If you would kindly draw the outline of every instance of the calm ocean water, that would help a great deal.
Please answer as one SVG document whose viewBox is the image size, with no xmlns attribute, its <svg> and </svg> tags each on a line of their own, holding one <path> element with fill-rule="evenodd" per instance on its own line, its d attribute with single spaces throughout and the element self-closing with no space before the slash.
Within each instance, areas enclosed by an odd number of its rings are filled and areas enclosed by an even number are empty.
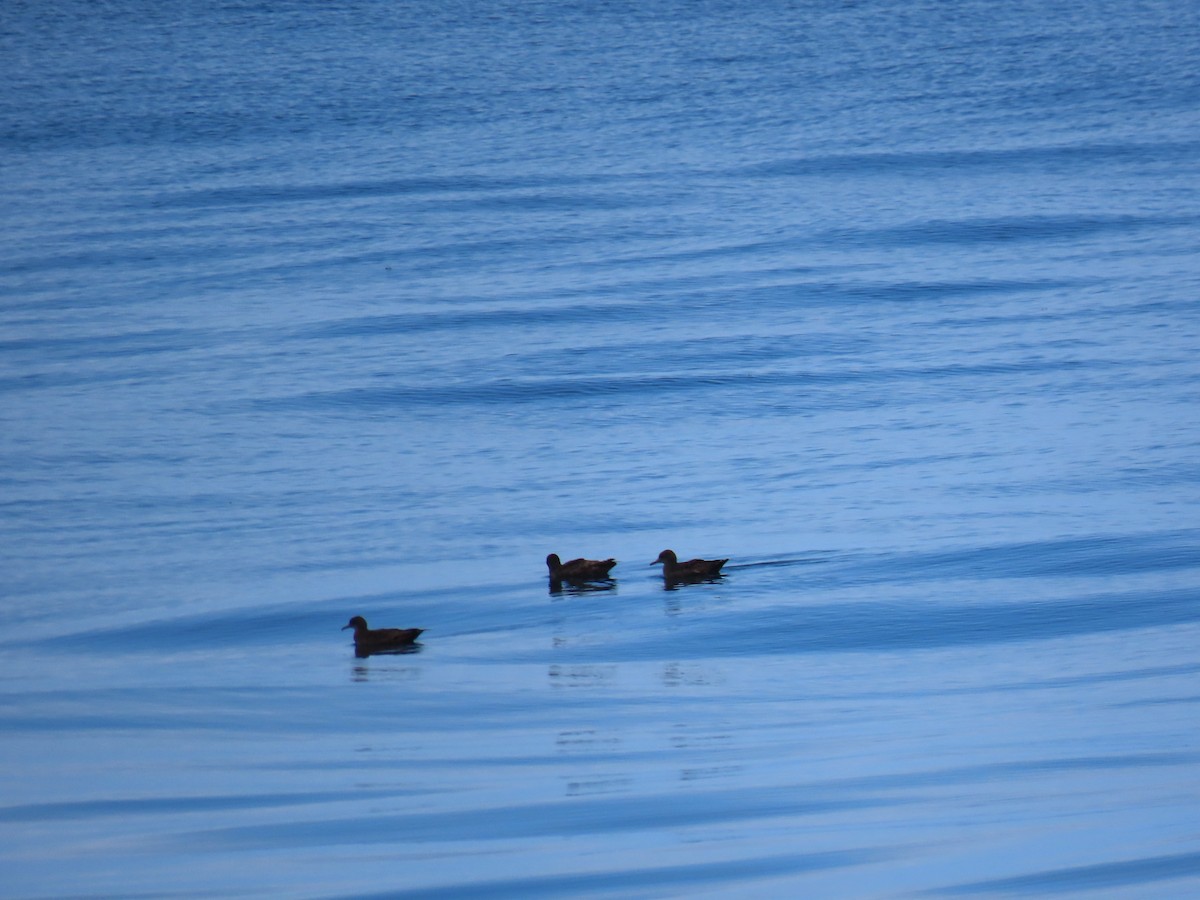
<svg viewBox="0 0 1200 900">
<path fill-rule="evenodd" d="M 4 897 L 673 897 L 1186 896 L 1200 894 L 1200 254 L 1200 7 L 1190 0 L 1147 2 L 474 3 L 12 2 L 0 12 L 0 454 L 0 881 Z M 343 623 L 358 613 L 375 625 L 428 629 L 414 653 L 356 659 Z M 546 553 L 619 559 L 607 590 L 549 590 Z M 668 590 L 651 562 L 662 549 L 731 559 L 724 580 Z"/>
</svg>

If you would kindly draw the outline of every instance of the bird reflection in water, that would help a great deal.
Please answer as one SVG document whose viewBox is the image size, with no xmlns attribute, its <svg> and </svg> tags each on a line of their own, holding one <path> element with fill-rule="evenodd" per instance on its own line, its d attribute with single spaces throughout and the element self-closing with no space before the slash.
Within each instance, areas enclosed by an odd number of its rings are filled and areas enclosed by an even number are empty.
<svg viewBox="0 0 1200 900">
<path fill-rule="evenodd" d="M 394 682 L 415 681 L 421 678 L 421 669 L 416 666 L 405 666 L 387 665 L 382 663 L 375 665 L 354 664 L 351 671 L 351 681 L 358 683 L 364 683 L 370 681 L 379 682 Z"/>
<path fill-rule="evenodd" d="M 564 595 L 578 595 L 602 592 L 614 591 L 617 584 L 614 578 L 596 582 L 583 581 L 583 582 L 556 580 L 551 578 L 549 582 L 549 594 L 556 597 Z"/>
<path fill-rule="evenodd" d="M 615 677 L 617 670 L 616 665 L 562 665 L 554 664 L 548 668 L 549 683 L 552 688 L 585 688 L 594 687 L 611 682 Z"/>
</svg>

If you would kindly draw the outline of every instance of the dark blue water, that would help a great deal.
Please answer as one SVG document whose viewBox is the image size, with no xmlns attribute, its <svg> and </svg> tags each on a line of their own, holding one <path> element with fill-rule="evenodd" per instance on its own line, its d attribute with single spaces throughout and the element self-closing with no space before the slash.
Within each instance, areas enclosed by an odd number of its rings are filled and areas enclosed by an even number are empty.
<svg viewBox="0 0 1200 900">
<path fill-rule="evenodd" d="M 1200 8 L 1189 2 L 536 4 L 67 2 L 6 4 L 0 18 L 0 414 L 0 878 L 5 896 L 618 897 L 1183 896 L 1200 892 L 1200 464 L 1200 74 Z M 416 652 L 356 659 L 344 623 L 358 613 L 375 625 L 427 628 Z M 619 559 L 603 590 L 549 590 L 546 553 Z M 649 562 L 666 546 L 688 556 L 731 557 L 722 581 L 669 588 Z"/>
</svg>

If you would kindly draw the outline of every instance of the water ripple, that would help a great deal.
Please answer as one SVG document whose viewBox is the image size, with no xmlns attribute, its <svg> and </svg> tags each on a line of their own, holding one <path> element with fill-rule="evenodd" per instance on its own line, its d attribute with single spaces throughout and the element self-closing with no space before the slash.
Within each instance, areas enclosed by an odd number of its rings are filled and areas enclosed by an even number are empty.
<svg viewBox="0 0 1200 900">
<path fill-rule="evenodd" d="M 945 888 L 925 892 L 925 895 L 938 896 L 972 895 L 981 893 L 1040 894 L 1088 891 L 1101 891 L 1130 886 L 1151 886 L 1163 881 L 1200 876 L 1200 852 L 1155 856 L 1047 870 L 1016 876 L 963 883 Z"/>
</svg>

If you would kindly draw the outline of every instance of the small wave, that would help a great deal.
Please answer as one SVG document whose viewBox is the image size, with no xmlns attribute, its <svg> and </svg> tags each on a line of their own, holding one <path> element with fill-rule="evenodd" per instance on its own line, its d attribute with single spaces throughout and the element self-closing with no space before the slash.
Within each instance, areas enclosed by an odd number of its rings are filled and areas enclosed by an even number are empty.
<svg viewBox="0 0 1200 900">
<path fill-rule="evenodd" d="M 733 611 L 717 605 L 691 621 L 683 642 L 677 634 L 670 637 L 669 652 L 663 636 L 649 631 L 627 634 L 622 641 L 605 646 L 603 656 L 584 646 L 573 652 L 572 660 L 653 660 L 667 653 L 678 659 L 768 656 L 819 653 L 870 653 L 994 645 L 1071 638 L 1149 628 L 1200 623 L 1200 597 L 1192 590 L 1097 595 L 1059 599 L 1022 600 L 965 598 L 961 602 L 872 600 L 817 604 L 796 599 L 794 603 Z"/>
<path fill-rule="evenodd" d="M 977 895 L 981 893 L 1028 894 L 1043 895 L 1050 893 L 1100 891 L 1132 886 L 1149 886 L 1163 881 L 1200 876 L 1200 853 L 1181 853 L 1170 855 L 1152 856 L 1091 865 L 1061 868 L 1002 878 L 969 882 L 926 892 L 927 896 Z"/>
<path fill-rule="evenodd" d="M 375 387 L 366 386 L 252 400 L 254 409 L 302 411 L 349 411 L 366 409 L 463 406 L 493 407 L 497 404 L 536 403 L 567 399 L 588 399 L 643 394 L 649 396 L 738 388 L 833 388 L 866 384 L 888 385 L 891 390 L 902 383 L 931 384 L 988 375 L 1009 375 L 1042 371 L 1097 370 L 1119 367 L 1117 362 L 1040 360 L 1032 359 L 993 363 L 872 369 L 856 366 L 795 371 L 739 368 L 721 371 L 620 374 L 552 378 L 512 377 L 444 384 L 398 383 Z M 870 408 L 881 404 L 881 398 L 871 393 L 846 392 L 843 398 L 821 396 L 822 409 Z M 791 397 L 792 408 L 799 408 L 804 397 Z M 726 409 L 738 408 L 727 403 Z"/>
<path fill-rule="evenodd" d="M 832 245 L 850 241 L 881 246 L 917 246 L 931 244 L 965 245 L 1073 240 L 1114 233 L 1135 233 L 1147 230 L 1196 227 L 1199 220 L 1193 215 L 1028 215 L 916 221 L 899 225 L 873 228 L 836 229 L 817 236 L 813 240 Z"/>
<path fill-rule="evenodd" d="M 1190 165 L 1200 151 L 1200 143 L 1183 141 L 1150 143 L 1094 143 L 977 149 L 941 150 L 915 150 L 903 152 L 844 153 L 775 160 L 730 170 L 723 175 L 752 178 L 825 177 L 833 174 L 858 175 L 935 174 L 939 172 L 951 172 L 960 175 L 965 171 L 997 170 L 1006 174 L 1027 169 L 1042 171 L 1068 167 L 1077 171 L 1080 166 L 1108 166 L 1125 163 L 1137 164 L 1182 162 Z"/>
<path fill-rule="evenodd" d="M 590 796 L 567 801 L 531 802 L 484 810 L 475 808 L 462 812 L 408 812 L 341 818 L 333 822 L 323 818 L 266 825 L 237 826 L 179 835 L 175 839 L 211 849 L 324 846 L 332 844 L 391 844 L 399 842 L 484 841 L 497 838 L 497 822 L 504 822 L 504 840 L 650 831 L 661 828 L 693 828 L 708 824 L 733 824 L 776 816 L 811 816 L 843 810 L 888 808 L 912 802 L 877 791 L 854 788 L 823 792 L 806 783 L 775 788 L 745 789 L 712 789 L 702 792 L 628 797 Z"/>
<path fill-rule="evenodd" d="M 326 183 L 267 184 L 242 184 L 235 187 L 219 187 L 177 192 L 162 192 L 148 198 L 154 206 L 193 209 L 212 207 L 259 207 L 265 204 L 285 204 L 315 201 L 397 197 L 423 197 L 444 199 L 449 196 L 493 196 L 507 192 L 585 187 L 592 187 L 613 182 L 616 177 L 594 176 L 491 176 L 463 175 L 419 176 L 387 179 L 334 181 Z"/>
<path fill-rule="evenodd" d="M 259 810 L 337 802 L 345 799 L 344 792 L 287 792 L 286 793 L 165 796 L 40 803 L 0 807 L 0 822 L 38 823 L 92 819 L 106 817 L 158 816 L 170 814 Z M 357 795 L 376 799 L 408 797 L 428 792 L 414 789 L 367 790 Z"/>
<path fill-rule="evenodd" d="M 366 900 L 389 898 L 508 898 L 595 896 L 601 891 L 613 896 L 648 896 L 647 890 L 657 896 L 666 891 L 675 896 L 691 887 L 704 889 L 706 893 L 719 889 L 725 883 L 733 893 L 743 894 L 757 881 L 875 863 L 893 855 L 874 849 L 785 854 L 668 866 L 628 866 L 624 869 L 498 879 L 494 878 L 409 891 L 405 890 L 347 895 Z"/>
</svg>

